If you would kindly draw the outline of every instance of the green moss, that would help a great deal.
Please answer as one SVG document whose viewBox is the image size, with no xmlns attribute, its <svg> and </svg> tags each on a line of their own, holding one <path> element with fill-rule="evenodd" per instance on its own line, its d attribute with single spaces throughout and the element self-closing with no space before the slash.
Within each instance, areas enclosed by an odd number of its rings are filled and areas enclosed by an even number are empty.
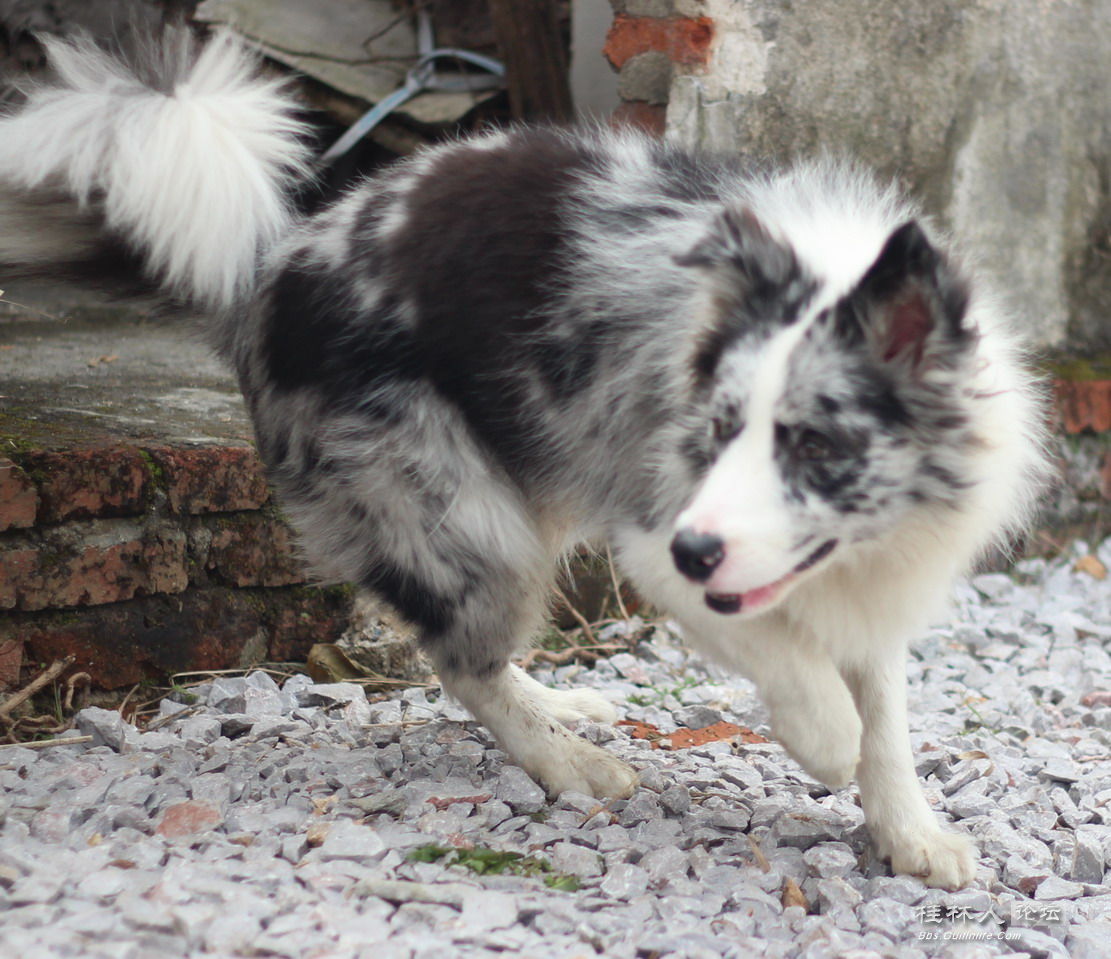
<svg viewBox="0 0 1111 959">
<path fill-rule="evenodd" d="M 1051 358 L 1045 362 L 1044 367 L 1047 374 L 1053 378 L 1073 382 L 1087 382 L 1111 379 L 1111 352 L 1091 356 L 1059 355 Z"/>
<path fill-rule="evenodd" d="M 5 431 L 0 433 L 0 454 L 18 462 L 25 456 L 39 448 L 36 444 L 17 434 Z M 3 417 L 3 426 L 10 430 L 12 424 L 9 417 Z"/>
<path fill-rule="evenodd" d="M 0 401 L 0 454 L 14 458 L 44 449 L 83 445 L 91 439 L 89 427 L 74 429 L 72 416 L 50 414 L 44 417 L 41 406 L 25 403 L 17 404 L 6 399 Z"/>
<path fill-rule="evenodd" d="M 537 641 L 536 645 L 547 651 L 558 652 L 569 648 L 572 644 L 567 635 L 552 624 L 548 624 L 543 632 Z"/>
<path fill-rule="evenodd" d="M 144 449 L 140 448 L 138 453 L 144 464 L 151 482 L 159 489 L 165 489 L 167 484 L 167 479 L 165 469 L 158 463 L 150 452 Z"/>
<path fill-rule="evenodd" d="M 188 689 L 175 682 L 171 686 L 170 691 L 167 695 L 167 698 L 186 705 L 192 705 L 198 702 L 198 696 Z"/>
</svg>

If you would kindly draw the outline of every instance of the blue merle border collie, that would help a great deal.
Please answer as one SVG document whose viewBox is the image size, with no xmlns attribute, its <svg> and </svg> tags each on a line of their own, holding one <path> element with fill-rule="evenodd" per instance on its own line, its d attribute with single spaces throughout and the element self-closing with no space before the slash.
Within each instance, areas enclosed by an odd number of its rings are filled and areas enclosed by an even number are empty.
<svg viewBox="0 0 1111 959">
<path fill-rule="evenodd" d="M 509 662 L 542 621 L 558 559 L 579 543 L 610 543 L 624 573 L 648 599 L 677 618 L 693 648 L 753 679 L 769 709 L 775 734 L 803 768 L 833 789 L 856 777 L 872 838 L 894 869 L 952 889 L 972 880 L 976 858 L 967 839 L 941 829 L 918 784 L 906 726 L 905 645 L 944 604 L 952 580 L 984 550 L 1022 529 L 1044 472 L 1041 401 L 997 304 L 943 246 L 913 206 L 851 165 L 824 161 L 767 173 L 627 134 L 525 128 L 434 147 L 360 183 L 322 213 L 297 217 L 288 196 L 309 175 L 305 139 L 291 95 L 227 34 L 199 49 L 171 33 L 140 65 L 113 58 L 87 42 L 47 41 L 57 76 L 0 123 L 0 273 L 89 279 L 209 316 L 213 344 L 236 368 L 264 460 L 316 573 L 378 593 L 415 625 L 444 685 L 551 794 L 571 789 L 601 797 L 628 797 L 638 781 L 633 769 L 564 726 L 583 717 L 612 720 L 613 707 L 595 693 L 549 691 Z"/>
</svg>

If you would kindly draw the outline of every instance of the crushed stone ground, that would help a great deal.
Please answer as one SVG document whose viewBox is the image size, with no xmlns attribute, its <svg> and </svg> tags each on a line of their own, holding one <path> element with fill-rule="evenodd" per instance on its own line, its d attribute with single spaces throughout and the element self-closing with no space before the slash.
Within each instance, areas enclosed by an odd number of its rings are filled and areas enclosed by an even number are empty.
<svg viewBox="0 0 1111 959">
<path fill-rule="evenodd" d="M 957 586 L 952 618 L 916 644 L 909 665 L 913 741 L 929 799 L 949 828 L 971 832 L 982 852 L 976 883 L 958 894 L 927 889 L 911 877 L 894 876 L 871 854 L 855 787 L 831 793 L 800 771 L 773 741 L 750 684 L 691 657 L 667 624 L 618 623 L 602 636 L 638 636 L 634 648 L 588 669 L 576 666 L 534 671 L 545 684 L 596 687 L 639 727 L 582 724 L 579 732 L 637 766 L 643 783 L 630 800 L 606 803 L 568 792 L 552 804 L 461 709 L 432 689 L 412 688 L 382 702 L 368 702 L 360 687 L 293 677 L 279 687 L 265 672 L 211 682 L 193 707 L 166 702 L 161 728 L 142 733 L 104 709 L 83 710 L 77 730 L 94 741 L 46 749 L 0 748 L 0 953 L 15 957 L 277 956 L 439 959 L 488 956 L 563 957 L 887 957 L 1024 955 L 1104 959 L 1111 954 L 1111 584 L 1073 565 L 1089 548 L 1079 543 L 1068 558 L 1024 561 L 1012 575 L 985 574 Z M 713 727 L 703 744 L 671 749 L 630 734 Z M 1092 552 L 1110 568 L 1111 539 Z M 723 721 L 756 733 L 730 737 Z"/>
</svg>

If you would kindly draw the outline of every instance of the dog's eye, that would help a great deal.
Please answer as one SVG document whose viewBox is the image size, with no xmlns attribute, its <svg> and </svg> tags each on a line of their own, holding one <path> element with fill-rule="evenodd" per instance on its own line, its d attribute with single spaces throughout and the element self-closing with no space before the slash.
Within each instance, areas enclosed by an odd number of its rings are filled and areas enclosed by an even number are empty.
<svg viewBox="0 0 1111 959">
<path fill-rule="evenodd" d="M 796 454 L 800 460 L 808 463 L 819 464 L 824 463 L 833 458 L 835 452 L 833 441 L 827 437 L 809 429 L 801 437 L 796 450 Z"/>
<path fill-rule="evenodd" d="M 715 441 L 722 444 L 729 442 L 739 434 L 743 426 L 735 411 L 726 411 L 723 415 L 714 417 L 712 421 L 712 436 Z"/>
</svg>

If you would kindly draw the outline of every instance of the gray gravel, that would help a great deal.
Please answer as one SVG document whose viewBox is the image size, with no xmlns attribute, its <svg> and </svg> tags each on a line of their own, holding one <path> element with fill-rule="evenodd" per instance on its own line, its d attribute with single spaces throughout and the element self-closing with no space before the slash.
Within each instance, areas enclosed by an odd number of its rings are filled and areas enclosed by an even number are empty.
<svg viewBox="0 0 1111 959">
<path fill-rule="evenodd" d="M 656 749 L 624 728 L 583 724 L 582 733 L 636 765 L 644 783 L 630 800 L 605 804 L 570 792 L 551 804 L 456 705 L 421 687 L 370 704 L 359 687 L 291 678 L 280 688 L 264 673 L 212 682 L 195 709 L 165 702 L 162 728 L 141 733 L 104 709 L 83 710 L 78 726 L 93 742 L 34 751 L 20 747 L 0 749 L 0 951 L 6 956 L 170 957 L 199 955 L 305 957 L 436 957 L 515 955 L 535 957 L 882 957 L 1026 955 L 1100 959 L 1111 955 L 1111 585 L 1071 566 L 1088 548 L 1078 543 L 1073 556 L 1053 563 L 1024 561 L 1014 577 L 988 573 L 958 586 L 954 619 L 917 644 L 911 663 L 912 735 L 931 803 L 975 836 L 983 852 L 976 884 L 959 894 L 927 889 L 909 877 L 894 877 L 871 855 L 854 788 L 832 794 L 801 772 L 776 744 L 715 742 L 682 750 Z M 590 670 L 574 666 L 535 673 L 547 684 L 595 686 L 631 718 L 667 731 L 725 720 L 766 734 L 766 716 L 748 684 L 689 657 L 670 628 L 633 622 L 611 626 L 605 636 L 640 636 L 634 654 L 620 654 Z M 578 877 L 576 892 L 551 888 L 540 875 L 480 875 L 460 864 L 412 861 L 409 854 L 432 845 L 515 852 L 544 859 L 554 878 Z M 1111 567 L 1111 539 L 1096 552 Z"/>
</svg>

